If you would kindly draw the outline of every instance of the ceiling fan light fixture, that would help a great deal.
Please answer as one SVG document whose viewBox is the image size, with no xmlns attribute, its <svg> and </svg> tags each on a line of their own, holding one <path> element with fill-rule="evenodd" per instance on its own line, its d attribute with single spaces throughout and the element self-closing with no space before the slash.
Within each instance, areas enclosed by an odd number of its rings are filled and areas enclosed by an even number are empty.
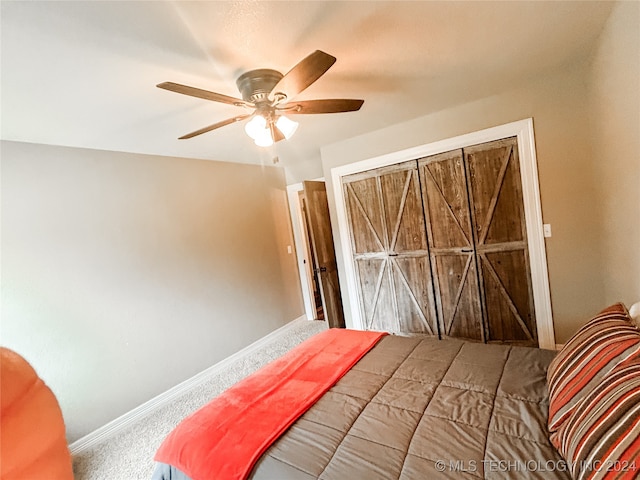
<svg viewBox="0 0 640 480">
<path fill-rule="evenodd" d="M 245 131 L 249 137 L 253 139 L 256 145 L 263 147 L 271 146 L 273 143 L 273 139 L 266 119 L 261 115 L 255 115 L 245 126 Z"/>
<path fill-rule="evenodd" d="M 245 131 L 249 137 L 253 139 L 256 145 L 263 147 L 271 146 L 274 142 L 274 137 L 282 139 L 282 134 L 286 140 L 291 138 L 297 129 L 298 123 L 284 116 L 280 115 L 274 120 L 273 114 L 266 118 L 263 115 L 257 114 L 245 125 Z M 273 127 L 277 128 L 278 132 L 272 131 Z"/>
<path fill-rule="evenodd" d="M 254 140 L 260 136 L 263 130 L 267 129 L 267 121 L 263 116 L 259 115 L 255 115 L 245 126 L 245 132 Z"/>
<path fill-rule="evenodd" d="M 291 138 L 296 131 L 298 127 L 298 122 L 293 121 L 283 115 L 280 115 L 275 123 L 276 127 L 280 130 L 287 140 Z"/>
</svg>

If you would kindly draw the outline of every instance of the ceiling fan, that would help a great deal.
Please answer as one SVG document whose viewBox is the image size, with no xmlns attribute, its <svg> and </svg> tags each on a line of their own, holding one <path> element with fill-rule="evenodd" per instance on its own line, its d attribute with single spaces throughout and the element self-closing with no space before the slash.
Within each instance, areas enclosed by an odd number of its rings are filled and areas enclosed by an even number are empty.
<svg viewBox="0 0 640 480">
<path fill-rule="evenodd" d="M 326 99 L 294 101 L 291 100 L 321 77 L 335 62 L 336 58 L 318 49 L 301 61 L 284 75 L 273 69 L 259 69 L 248 71 L 240 76 L 236 82 L 243 99 L 241 99 L 171 82 L 160 83 L 156 87 L 175 92 L 217 102 L 243 107 L 252 111 L 210 125 L 180 137 L 180 139 L 188 139 L 230 124 L 251 118 L 244 128 L 258 146 L 269 146 L 275 142 L 290 138 L 296 130 L 298 124 L 283 115 L 337 113 L 355 111 L 360 109 L 365 100 L 347 99 Z"/>
</svg>

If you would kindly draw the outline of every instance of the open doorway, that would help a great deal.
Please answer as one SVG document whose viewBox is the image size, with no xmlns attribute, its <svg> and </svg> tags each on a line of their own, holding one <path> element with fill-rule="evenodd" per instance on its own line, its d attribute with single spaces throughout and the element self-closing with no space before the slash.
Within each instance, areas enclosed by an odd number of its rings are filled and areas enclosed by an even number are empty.
<svg viewBox="0 0 640 480">
<path fill-rule="evenodd" d="M 345 328 L 345 321 L 340 289 L 326 190 L 325 181 L 307 181 L 299 184 L 291 185 L 287 187 L 299 271 L 306 316 L 309 320 L 318 319 L 326 321 L 330 327 Z"/>
<path fill-rule="evenodd" d="M 314 282 L 314 269 L 310 244 L 310 240 L 305 213 L 302 208 L 301 199 L 305 197 L 299 193 L 303 191 L 303 183 L 298 183 L 287 186 L 287 191 L 295 245 L 295 252 L 296 254 L 302 293 L 305 311 L 305 315 L 308 320 L 313 320 L 317 319 L 317 310 L 315 296 L 318 290 L 317 283 Z"/>
</svg>

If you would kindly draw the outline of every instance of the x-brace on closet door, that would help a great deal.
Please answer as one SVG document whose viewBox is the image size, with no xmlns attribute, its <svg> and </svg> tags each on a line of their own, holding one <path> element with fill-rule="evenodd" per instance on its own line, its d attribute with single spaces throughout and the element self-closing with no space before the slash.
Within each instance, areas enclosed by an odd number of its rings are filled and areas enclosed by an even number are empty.
<svg viewBox="0 0 640 480">
<path fill-rule="evenodd" d="M 529 258 L 521 179 L 516 137 L 474 146 L 463 149 L 469 183 L 469 194 L 475 228 L 476 250 L 481 288 L 485 309 L 485 328 L 488 341 L 510 341 L 537 346 L 537 334 Z"/>
<path fill-rule="evenodd" d="M 517 145 L 515 137 L 424 158 L 418 161 L 423 193 L 423 198 L 441 332 L 446 335 L 489 341 L 505 341 L 537 345 L 537 337 Z"/>
<path fill-rule="evenodd" d="M 466 174 L 462 149 L 421 159 L 418 163 L 423 193 L 423 198 L 434 281 L 440 324 L 441 335 L 485 340 L 482 318 L 482 308 L 478 281 L 474 234 L 469 203 Z"/>
<path fill-rule="evenodd" d="M 401 164 L 343 177 L 343 191 L 346 201 L 354 261 L 365 328 L 395 332 L 408 332 L 438 334 L 430 270 L 430 261 L 427 243 L 419 180 L 415 160 Z"/>
</svg>

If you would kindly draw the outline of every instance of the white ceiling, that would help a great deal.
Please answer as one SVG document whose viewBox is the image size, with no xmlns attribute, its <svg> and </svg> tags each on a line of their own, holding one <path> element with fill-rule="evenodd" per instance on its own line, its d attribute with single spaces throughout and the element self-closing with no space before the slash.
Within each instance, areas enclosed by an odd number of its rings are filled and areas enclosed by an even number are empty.
<svg viewBox="0 0 640 480">
<path fill-rule="evenodd" d="M 499 92 L 590 52 L 614 4 L 606 1 L 424 2 L 375 1 L 281 2 L 254 1 L 93 1 L 1 1 L 1 114 L 3 139 L 68 146 L 251 163 L 267 162 L 277 154 L 283 166 L 319 161 L 321 146 Z M 234 124 L 189 140 L 176 140 L 181 135 L 244 112 L 237 107 L 202 100 L 158 89 L 154 85 L 167 80 L 238 97 L 235 80 L 244 71 L 256 68 L 273 68 L 284 73 L 317 48 L 338 57 L 335 66 L 297 98 L 361 98 L 366 101 L 359 112 L 325 115 L 298 115 L 300 126 L 294 138 L 265 150 L 255 146 L 244 133 L 242 124 Z"/>
</svg>

